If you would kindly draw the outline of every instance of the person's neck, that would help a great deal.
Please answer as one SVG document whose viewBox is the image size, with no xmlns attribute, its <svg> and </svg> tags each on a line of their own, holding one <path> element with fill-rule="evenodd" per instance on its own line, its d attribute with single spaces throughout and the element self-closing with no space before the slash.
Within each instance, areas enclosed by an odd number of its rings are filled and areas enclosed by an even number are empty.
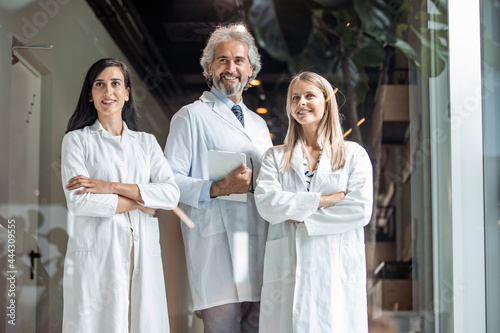
<svg viewBox="0 0 500 333">
<path fill-rule="evenodd" d="M 303 126 L 302 128 L 304 135 L 305 143 L 306 147 L 315 150 L 320 148 L 317 141 L 317 128 L 315 128 L 307 126 Z"/>
<path fill-rule="evenodd" d="M 99 121 L 104 129 L 108 132 L 113 136 L 118 136 L 122 135 L 123 129 L 123 123 L 121 117 L 120 118 L 116 117 L 112 117 L 110 118 L 99 118 Z"/>
<path fill-rule="evenodd" d="M 228 97 L 233 103 L 237 104 L 241 101 L 242 91 L 241 91 L 237 94 L 232 96 L 228 96 Z"/>
</svg>

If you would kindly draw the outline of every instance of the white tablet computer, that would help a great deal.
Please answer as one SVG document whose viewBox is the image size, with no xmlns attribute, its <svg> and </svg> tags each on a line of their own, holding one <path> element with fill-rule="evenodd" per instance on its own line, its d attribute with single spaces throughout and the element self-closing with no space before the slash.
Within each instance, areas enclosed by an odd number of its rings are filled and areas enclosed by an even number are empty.
<svg viewBox="0 0 500 333">
<path fill-rule="evenodd" d="M 246 155 L 242 153 L 209 150 L 208 153 L 209 179 L 215 181 L 219 181 L 225 178 L 227 174 L 240 166 L 241 164 L 246 163 Z M 243 202 L 247 202 L 247 193 L 243 193 L 241 194 L 233 194 L 226 196 L 220 196 L 216 198 L 222 200 L 227 200 Z"/>
</svg>

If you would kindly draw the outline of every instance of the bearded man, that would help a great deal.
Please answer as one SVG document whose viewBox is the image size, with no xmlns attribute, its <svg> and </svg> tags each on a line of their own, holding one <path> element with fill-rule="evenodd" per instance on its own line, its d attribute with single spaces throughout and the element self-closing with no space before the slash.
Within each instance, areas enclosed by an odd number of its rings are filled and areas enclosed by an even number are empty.
<svg viewBox="0 0 500 333">
<path fill-rule="evenodd" d="M 223 333 L 246 332 L 258 332 L 259 313 L 264 253 L 267 234 L 267 223 L 260 216 L 257 211 L 251 186 L 260 169 L 260 160 L 264 153 L 272 146 L 269 131 L 264 120 L 244 105 L 241 93 L 249 87 L 249 82 L 256 77 L 261 68 L 260 57 L 253 36 L 241 25 L 230 25 L 217 28 L 211 35 L 203 52 L 200 63 L 210 91 L 205 91 L 198 101 L 183 107 L 172 118 L 165 153 L 180 189 L 180 206 L 195 223 L 197 227 L 189 229 L 181 223 L 190 286 L 195 314 L 203 320 L 205 332 Z M 246 162 L 228 173 L 222 181 L 209 180 L 208 154 L 210 150 L 242 153 L 246 154 Z M 229 194 L 247 193 L 247 201 L 220 200 Z"/>
</svg>

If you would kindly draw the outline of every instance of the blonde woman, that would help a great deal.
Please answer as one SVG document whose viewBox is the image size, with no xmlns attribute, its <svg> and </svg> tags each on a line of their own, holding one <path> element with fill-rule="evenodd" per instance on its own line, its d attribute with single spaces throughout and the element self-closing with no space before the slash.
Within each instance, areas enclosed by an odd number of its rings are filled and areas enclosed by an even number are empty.
<svg viewBox="0 0 500 333">
<path fill-rule="evenodd" d="M 255 195 L 258 211 L 270 224 L 266 246 L 260 317 L 260 332 L 321 332 L 330 333 L 367 332 L 366 271 L 363 227 L 369 223 L 372 210 L 372 169 L 369 157 L 364 149 L 356 143 L 344 141 L 334 92 L 329 82 L 319 75 L 311 72 L 303 72 L 292 79 L 287 92 L 287 111 L 289 126 L 284 145 L 271 148 L 265 155 L 259 175 Z"/>
</svg>

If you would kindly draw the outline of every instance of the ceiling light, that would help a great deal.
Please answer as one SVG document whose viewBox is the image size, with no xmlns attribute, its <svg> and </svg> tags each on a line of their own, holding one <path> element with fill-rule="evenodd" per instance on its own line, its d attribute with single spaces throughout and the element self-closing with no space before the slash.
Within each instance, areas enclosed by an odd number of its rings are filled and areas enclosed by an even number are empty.
<svg viewBox="0 0 500 333">
<path fill-rule="evenodd" d="M 241 32 L 245 32 L 246 30 L 245 26 L 240 24 L 241 25 L 237 25 L 236 27 L 236 31 Z"/>
<path fill-rule="evenodd" d="M 262 83 L 257 79 L 254 79 L 250 81 L 249 84 L 253 86 L 258 86 Z"/>
<path fill-rule="evenodd" d="M 260 114 L 264 114 L 268 112 L 269 111 L 265 108 L 262 107 L 258 108 L 257 108 L 256 112 Z"/>
</svg>

